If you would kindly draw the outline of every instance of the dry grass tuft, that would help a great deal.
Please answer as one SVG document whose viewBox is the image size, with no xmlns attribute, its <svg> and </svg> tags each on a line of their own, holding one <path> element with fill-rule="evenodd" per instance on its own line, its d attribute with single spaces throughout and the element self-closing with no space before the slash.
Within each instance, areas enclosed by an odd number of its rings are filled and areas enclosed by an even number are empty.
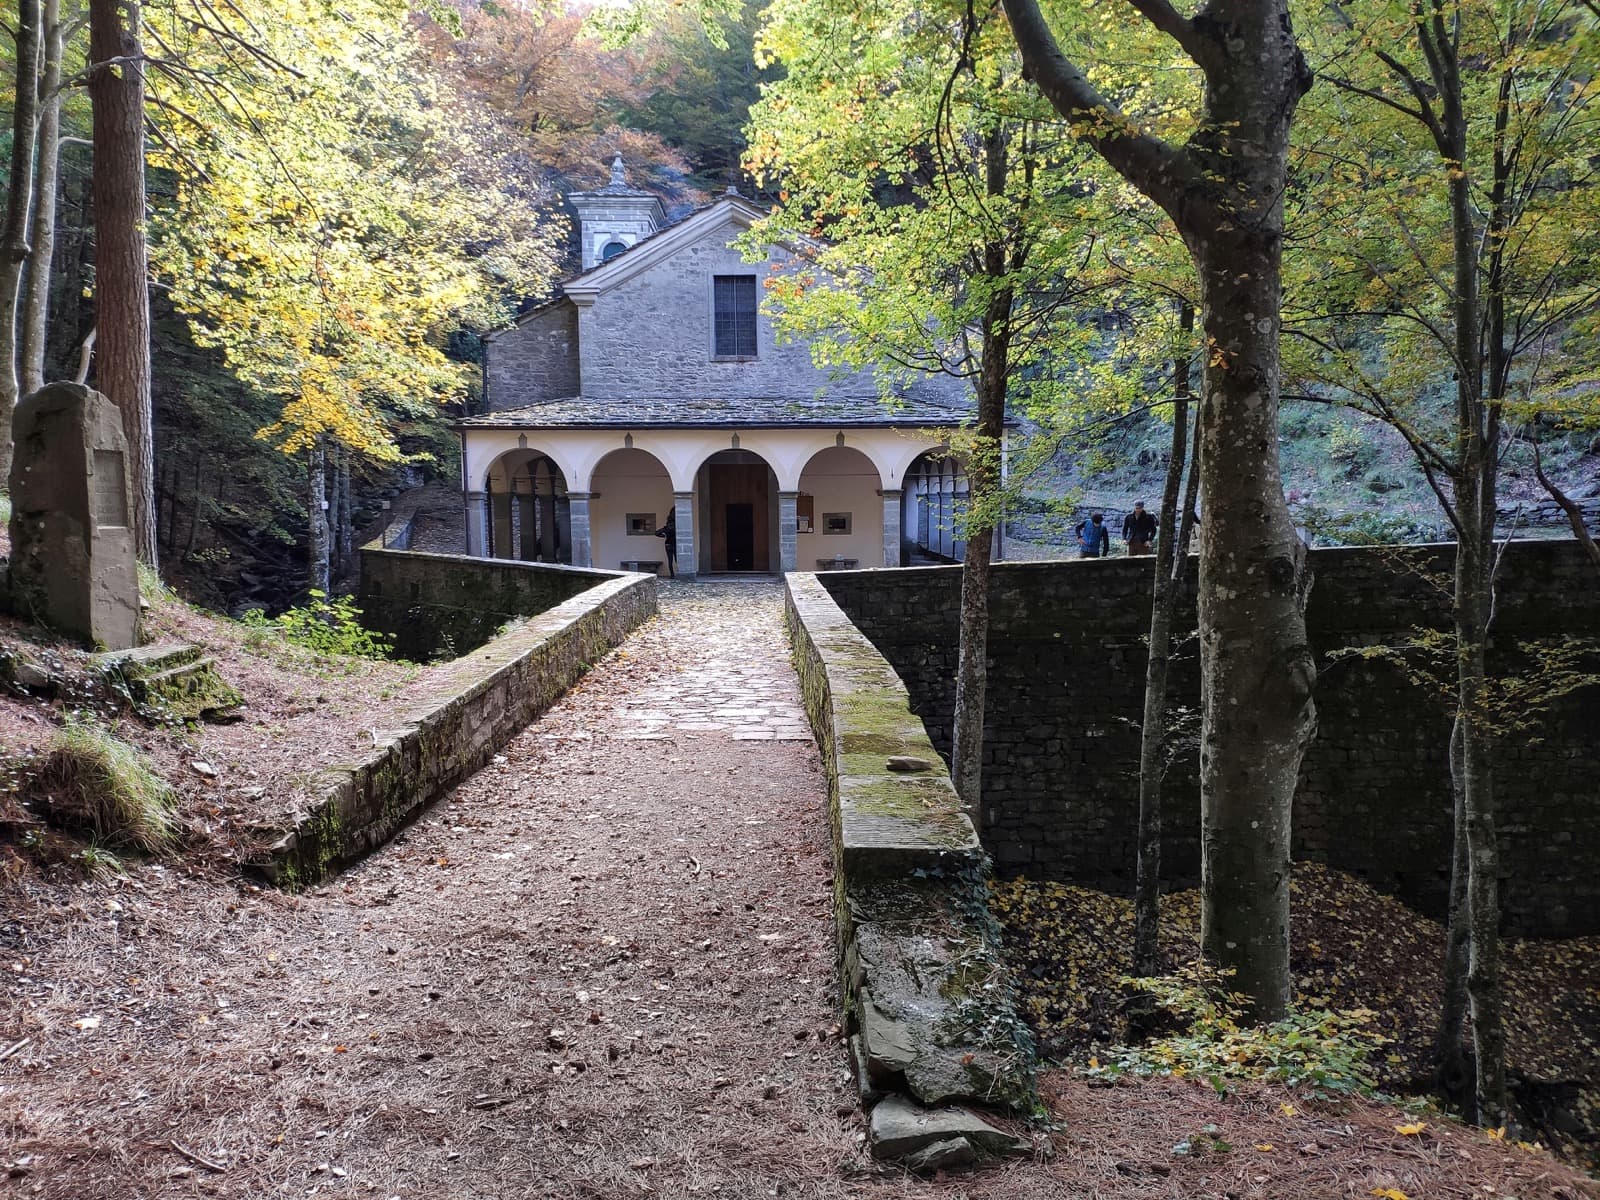
<svg viewBox="0 0 1600 1200">
<path fill-rule="evenodd" d="M 53 823 L 85 832 L 99 845 L 159 854 L 174 840 L 173 793 L 164 780 L 155 773 L 135 748 L 94 725 L 75 722 L 58 731 L 36 772 L 34 786 L 44 799 L 47 814 Z"/>
</svg>

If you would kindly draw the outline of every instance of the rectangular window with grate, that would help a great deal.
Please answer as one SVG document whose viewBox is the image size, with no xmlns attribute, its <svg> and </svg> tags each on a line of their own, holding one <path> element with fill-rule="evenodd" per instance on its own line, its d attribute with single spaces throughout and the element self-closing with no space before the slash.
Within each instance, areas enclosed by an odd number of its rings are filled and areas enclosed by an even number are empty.
<svg viewBox="0 0 1600 1200">
<path fill-rule="evenodd" d="M 754 358 L 757 354 L 757 289 L 755 275 L 720 276 L 713 277 L 714 339 L 713 353 L 716 358 Z"/>
</svg>

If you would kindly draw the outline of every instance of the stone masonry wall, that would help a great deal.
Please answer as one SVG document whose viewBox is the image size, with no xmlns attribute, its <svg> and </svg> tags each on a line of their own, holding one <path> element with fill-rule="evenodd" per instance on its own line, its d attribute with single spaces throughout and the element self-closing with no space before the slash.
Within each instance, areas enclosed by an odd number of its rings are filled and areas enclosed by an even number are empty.
<svg viewBox="0 0 1600 1200">
<path fill-rule="evenodd" d="M 992 593 L 983 839 L 1002 873 L 1068 880 L 1127 894 L 1134 878 L 1138 753 L 1151 561 L 1115 559 L 997 565 Z M 1305 760 L 1294 813 L 1296 854 L 1351 871 L 1436 918 L 1445 909 L 1451 812 L 1446 749 L 1450 721 L 1448 700 L 1389 657 L 1330 656 L 1343 649 L 1397 644 L 1421 627 L 1447 629 L 1452 546 L 1313 550 L 1308 629 L 1319 660 L 1319 732 Z M 1600 746 L 1600 687 L 1589 686 L 1570 695 L 1501 747 L 1497 783 L 1507 928 L 1534 937 L 1600 932 Z M 898 672 L 941 754 L 948 752 L 957 638 L 958 567 L 886 572 L 831 572 L 818 577 Z M 1600 638 L 1600 585 L 1575 542 L 1515 542 L 1501 571 L 1493 667 L 1514 667 L 1524 638 Z M 1187 887 L 1199 878 L 1197 755 L 1191 750 L 1180 756 L 1168 778 L 1163 863 L 1170 883 Z M 1196 644 L 1180 646 L 1171 679 L 1174 703 L 1197 707 L 1199 684 Z M 1192 603 L 1179 627 L 1194 628 Z"/>
<path fill-rule="evenodd" d="M 254 865 L 264 876 L 285 887 L 306 887 L 346 867 L 381 845 L 426 806 L 488 762 L 507 741 L 566 692 L 596 662 L 657 611 L 656 580 L 651 576 L 593 573 L 602 576 L 589 589 L 514 628 L 473 653 L 430 671 L 415 691 L 413 707 L 392 730 L 374 732 L 374 748 L 361 759 L 333 766 L 319 772 L 319 800 Z"/>
<path fill-rule="evenodd" d="M 577 307 L 565 299 L 525 319 L 522 323 L 491 338 L 486 345 L 486 394 L 491 411 L 518 408 L 556 398 L 572 397 L 580 393 L 578 322 Z"/>
<path fill-rule="evenodd" d="M 412 552 L 372 545 L 363 548 L 359 601 L 364 625 L 395 638 L 395 656 L 416 661 L 458 657 L 482 645 L 510 620 L 539 614 L 617 574 L 612 572 L 528 562 Z"/>
</svg>

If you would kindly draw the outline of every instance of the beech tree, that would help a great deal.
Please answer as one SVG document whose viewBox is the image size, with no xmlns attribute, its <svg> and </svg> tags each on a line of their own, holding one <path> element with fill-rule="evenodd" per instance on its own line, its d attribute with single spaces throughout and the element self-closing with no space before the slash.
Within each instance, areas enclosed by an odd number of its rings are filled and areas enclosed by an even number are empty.
<svg viewBox="0 0 1600 1200">
<path fill-rule="evenodd" d="M 990 567 L 994 535 L 1004 511 L 1000 457 L 1009 396 L 1026 375 L 1029 405 L 1046 408 L 1059 394 L 1048 366 L 1089 336 L 1072 321 L 1072 306 L 1105 284 L 1105 264 L 1096 253 L 1097 240 L 1117 216 L 1104 191 L 1081 179 L 1069 184 L 1061 167 L 1090 158 L 1061 130 L 1037 95 L 1014 87 L 1020 67 L 996 5 L 975 10 L 953 1 L 941 7 L 896 0 L 856 3 L 779 0 L 768 11 L 758 39 L 759 63 L 782 67 L 753 110 L 748 166 L 763 186 L 780 191 L 780 208 L 750 235 L 752 246 L 788 239 L 817 269 L 779 272 L 767 285 L 780 330 L 807 337 L 822 365 L 877 368 L 888 405 L 898 385 L 915 385 L 925 371 L 968 380 L 976 395 L 976 419 L 955 447 L 969 480 L 951 759 L 955 787 L 980 830 Z M 949 38 L 968 12 L 973 16 L 961 43 Z"/>
<path fill-rule="evenodd" d="M 1192 257 L 1198 277 L 1204 360 L 1199 424 L 1200 482 L 1207 510 L 1199 531 L 1202 698 L 1202 942 L 1205 955 L 1231 971 L 1258 1019 L 1281 1015 L 1289 1001 L 1289 894 L 1291 805 L 1301 758 L 1314 729 L 1314 662 L 1306 641 L 1303 607 L 1311 579 L 1283 494 L 1277 452 L 1281 260 L 1290 121 L 1312 78 L 1293 34 L 1285 0 L 1210 0 L 1189 16 L 1162 0 L 1129 0 L 1130 9 L 1172 41 L 1204 79 L 1201 113 L 1179 144 L 1119 108 L 1064 52 L 1039 0 L 1002 0 L 1028 75 L 1083 140 L 1172 219 Z"/>
<path fill-rule="evenodd" d="M 164 56 L 183 67 L 161 73 L 156 94 L 162 110 L 201 114 L 200 128 L 176 122 L 155 158 L 176 178 L 176 202 L 156 218 L 157 268 L 198 344 L 221 351 L 235 377 L 282 400 L 281 413 L 257 435 L 305 462 L 310 586 L 326 591 L 332 546 L 347 543 L 348 504 L 328 502 L 339 526 L 330 539 L 324 503 L 332 470 L 335 499 L 348 494 L 337 481 L 347 451 L 376 464 L 417 461 L 449 450 L 429 423 L 442 404 L 466 393 L 473 368 L 447 355 L 447 335 L 459 325 L 489 327 L 505 319 L 512 301 L 543 289 L 555 272 L 560 221 L 534 167 L 490 115 L 468 101 L 444 105 L 406 5 L 390 0 L 351 0 L 331 16 L 317 0 L 265 0 L 235 40 L 218 37 L 207 21 L 180 22 L 162 33 Z"/>
<path fill-rule="evenodd" d="M 9 478 L 12 456 L 12 415 L 20 395 L 16 353 L 18 305 L 23 268 L 30 254 L 29 236 L 35 150 L 38 132 L 39 77 L 41 68 L 42 22 L 39 0 L 18 0 L 16 25 L 12 31 L 16 54 L 16 73 L 7 200 L 0 236 L 0 485 Z"/>
<path fill-rule="evenodd" d="M 1598 110 L 1588 95 L 1600 21 L 1583 1 L 1497 0 L 1491 4 L 1400 0 L 1355 8 L 1333 5 L 1317 39 L 1320 74 L 1332 85 L 1307 117 L 1302 169 L 1323 222 L 1307 237 L 1298 267 L 1294 370 L 1321 384 L 1322 394 L 1388 423 L 1404 436 L 1456 536 L 1453 609 L 1457 716 L 1450 753 L 1456 802 L 1456 840 L 1444 1010 L 1440 1030 L 1441 1072 L 1448 1085 L 1460 1075 L 1463 1008 L 1470 1008 L 1475 1074 L 1471 1091 L 1479 1121 L 1498 1126 L 1506 1113 L 1505 1047 L 1498 946 L 1500 912 L 1493 768 L 1495 725 L 1487 650 L 1492 623 L 1498 481 L 1512 426 L 1543 411 L 1575 412 L 1600 361 L 1592 334 L 1600 291 L 1589 264 L 1600 249 L 1600 172 L 1592 157 Z M 1437 418 L 1439 382 L 1449 381 L 1448 418 Z"/>
</svg>

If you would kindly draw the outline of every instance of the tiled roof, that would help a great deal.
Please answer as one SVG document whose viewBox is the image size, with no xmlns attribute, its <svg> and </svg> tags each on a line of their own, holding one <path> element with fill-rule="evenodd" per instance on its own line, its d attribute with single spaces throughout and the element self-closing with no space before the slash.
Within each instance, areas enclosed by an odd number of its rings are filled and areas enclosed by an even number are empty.
<svg viewBox="0 0 1600 1200">
<path fill-rule="evenodd" d="M 520 408 L 487 413 L 457 421 L 455 428 L 583 428 L 738 427 L 747 428 L 827 425 L 901 427 L 945 427 L 961 425 L 974 415 L 971 403 L 927 396 L 907 397 L 888 403 L 875 396 L 842 396 L 826 394 L 802 400 L 750 397 L 720 399 L 644 398 L 605 399 L 582 397 L 563 398 Z"/>
</svg>

